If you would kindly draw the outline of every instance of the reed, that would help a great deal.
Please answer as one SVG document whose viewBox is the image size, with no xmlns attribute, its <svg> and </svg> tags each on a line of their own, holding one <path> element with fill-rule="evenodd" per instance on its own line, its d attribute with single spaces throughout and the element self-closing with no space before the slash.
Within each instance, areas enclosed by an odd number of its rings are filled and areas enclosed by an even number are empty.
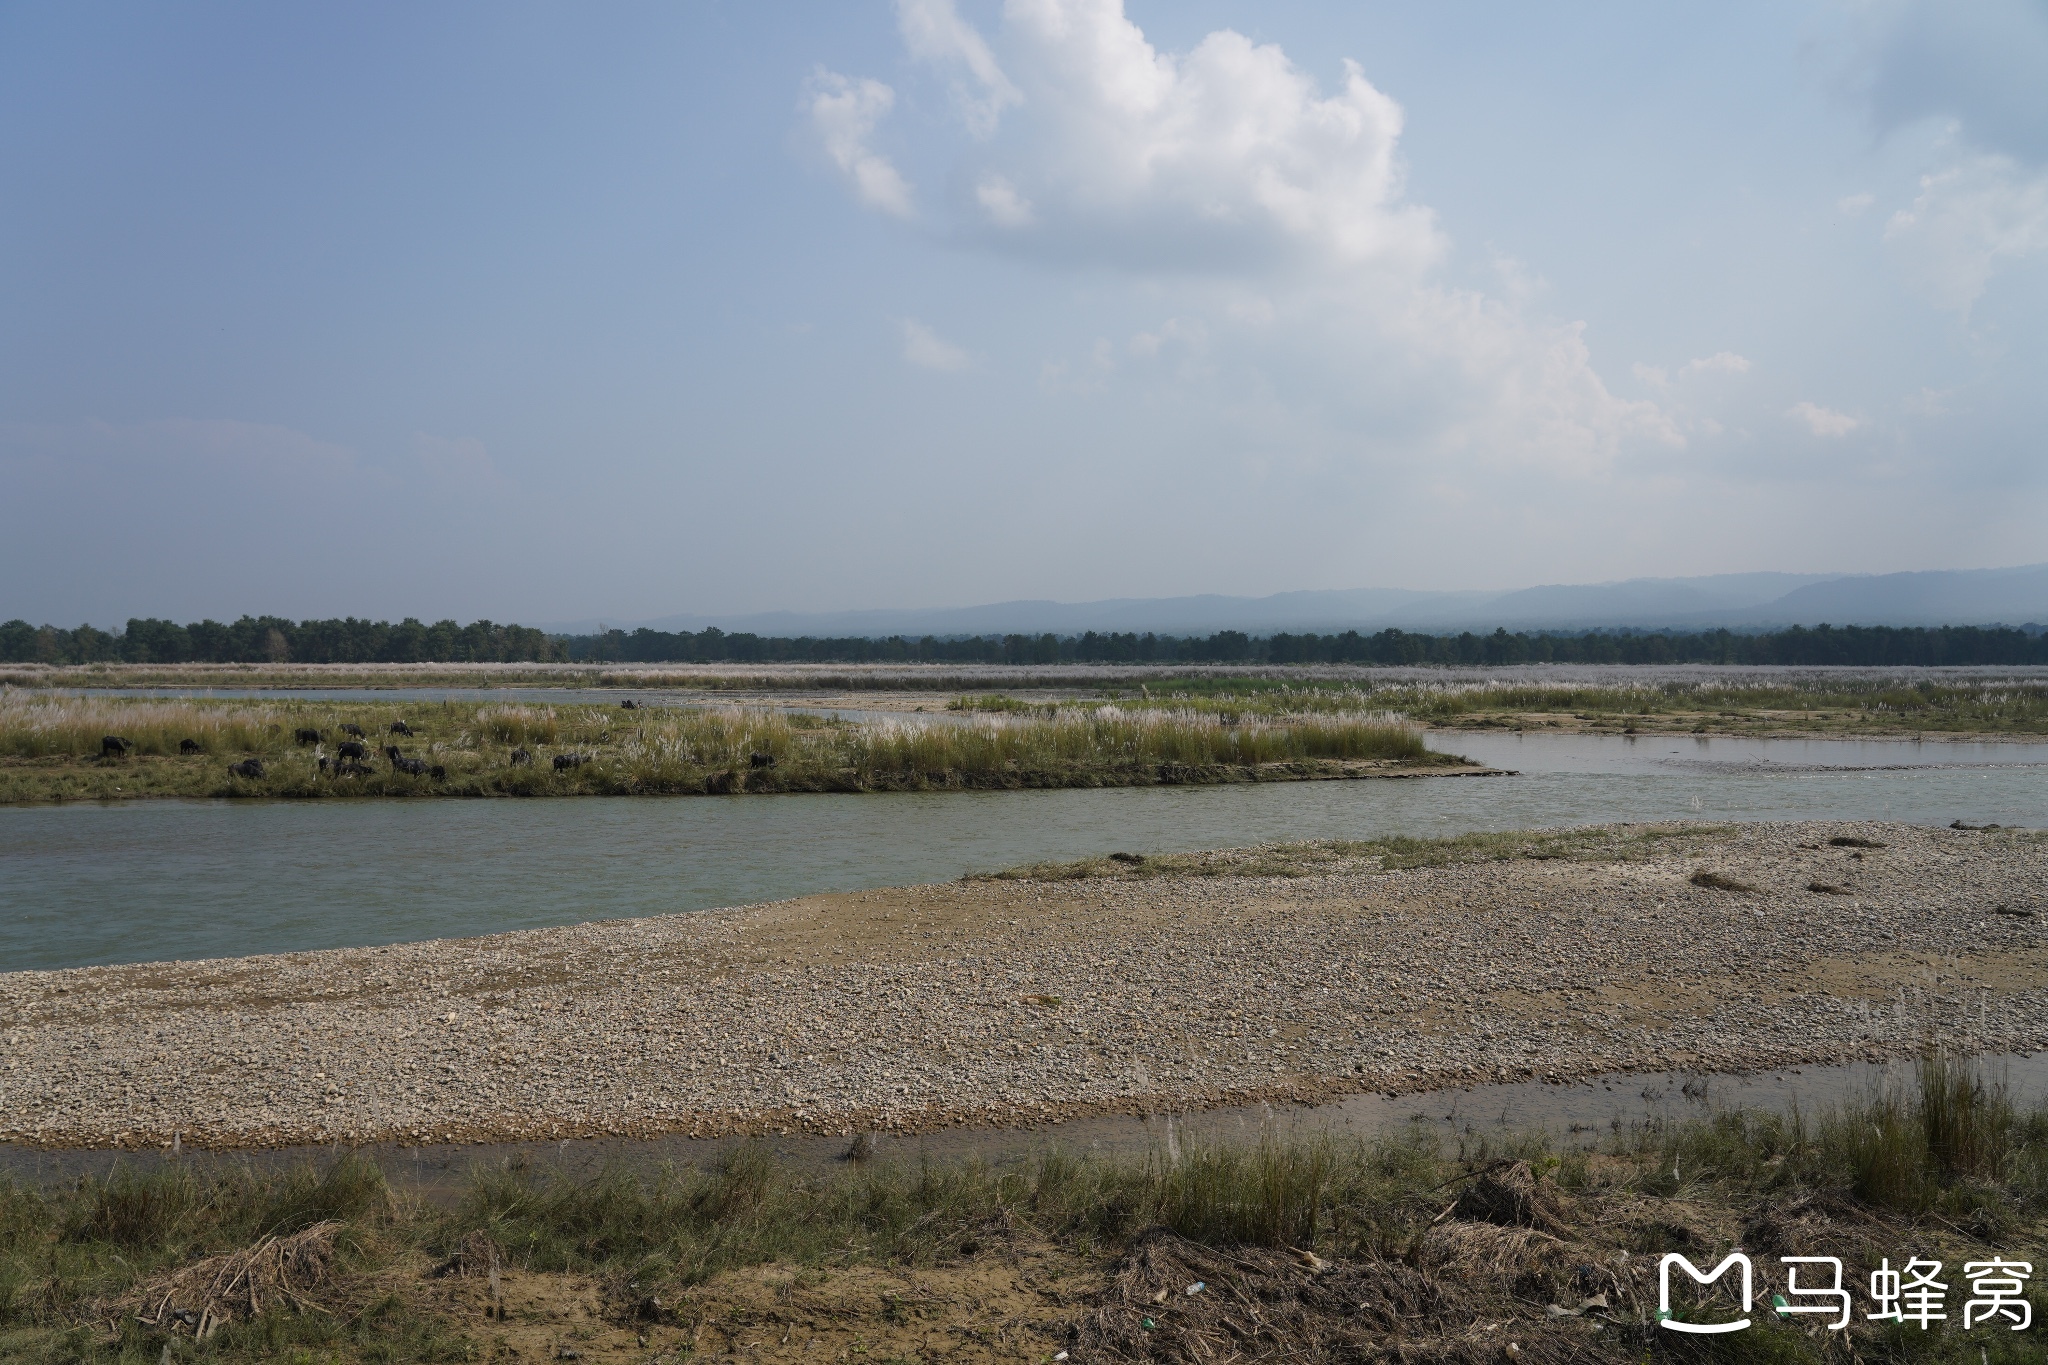
<svg viewBox="0 0 2048 1365">
<path fill-rule="evenodd" d="M 1430 765 L 1457 761 L 1429 752 L 1415 728 L 1383 714 L 1233 721 L 1200 712 L 1093 710 L 857 723 L 799 712 L 731 707 L 699 709 L 517 704 L 281 701 L 258 706 L 206 700 L 156 701 L 64 698 L 0 692 L 0 800 L 152 795 L 540 795 L 900 789 L 934 786 L 1106 785 L 1153 781 L 1222 781 L 1315 774 L 1286 767 L 1365 760 Z M 339 778 L 319 761 L 339 759 L 346 725 L 361 731 L 370 771 Z M 377 752 L 389 743 L 439 775 L 407 774 Z M 261 776 L 230 776 L 227 763 L 251 756 L 264 760 Z M 102 756 L 104 735 L 128 738 L 131 750 Z M 198 743 L 197 753 L 179 753 L 187 739 Z"/>
<path fill-rule="evenodd" d="M 0 755 L 22 758 L 98 755 L 105 736 L 116 735 L 132 742 L 136 754 L 178 756 L 182 740 L 196 741 L 207 754 L 238 754 L 271 752 L 290 743 L 284 709 L 272 706 L 68 697 L 0 688 Z"/>
<path fill-rule="evenodd" d="M 0 1358 L 57 1361 L 486 1359 L 497 1325 L 452 1289 L 487 1263 L 530 1276 L 564 1275 L 580 1306 L 595 1288 L 610 1326 L 665 1331 L 662 1350 L 689 1343 L 732 1302 L 700 1291 L 765 1283 L 758 1273 L 720 1281 L 725 1273 L 769 1266 L 768 1289 L 791 1293 L 862 1264 L 896 1267 L 924 1305 L 942 1302 L 941 1277 L 958 1271 L 970 1297 L 987 1293 L 975 1266 L 1030 1264 L 1042 1288 L 1073 1268 L 1071 1320 L 1111 1326 L 1120 1294 L 1134 1333 L 1141 1314 L 1192 1333 L 1209 1313 L 1256 1301 L 1269 1330 L 1337 1328 L 1369 1312 L 1374 1352 L 1445 1340 L 1462 1360 L 1474 1321 L 1513 1321 L 1528 1359 L 1633 1361 L 1662 1345 L 1651 1321 L 1659 1248 L 1718 1255 L 1739 1236 L 1757 1255 L 1843 1253 L 1859 1283 L 1877 1257 L 1903 1248 L 1947 1260 L 2039 1246 L 2048 1194 L 2031 1174 L 2048 1142 L 2048 1112 L 2019 1109 L 1966 1058 L 1929 1056 L 1913 1081 L 1809 1123 L 1797 1113 L 1726 1112 L 1707 1120 L 1634 1124 L 1590 1145 L 1563 1147 L 1547 1132 L 1468 1126 L 1445 1138 L 1417 1126 L 1366 1139 L 1266 1131 L 1247 1141 L 1165 1145 L 1139 1157 L 1048 1147 L 1022 1160 L 855 1161 L 827 1170 L 784 1161 L 764 1142 L 742 1142 L 704 1163 L 572 1175 L 533 1158 L 474 1166 L 451 1204 L 399 1199 L 363 1156 L 275 1171 L 191 1158 L 40 1187 L 0 1176 Z M 216 1258 L 295 1231 L 330 1239 L 336 1257 L 303 1312 L 274 1296 L 262 1313 L 241 1310 L 205 1345 L 109 1311 Z M 1843 1339 L 1784 1331 L 1765 1316 L 1725 1360 L 1941 1360 L 2034 1360 L 2000 1334 L 1896 1333 L 1860 1319 Z M 863 1310 L 842 1292 L 834 1312 L 879 1327 L 902 1317 L 889 1296 Z M 1533 1303 L 1584 1309 L 1597 1290 L 1599 1313 L 1563 1324 Z M 1413 1313 L 1363 1297 L 1366 1289 L 1415 1297 Z M 1236 1339 L 1219 1327 L 1209 1359 Z"/>
</svg>

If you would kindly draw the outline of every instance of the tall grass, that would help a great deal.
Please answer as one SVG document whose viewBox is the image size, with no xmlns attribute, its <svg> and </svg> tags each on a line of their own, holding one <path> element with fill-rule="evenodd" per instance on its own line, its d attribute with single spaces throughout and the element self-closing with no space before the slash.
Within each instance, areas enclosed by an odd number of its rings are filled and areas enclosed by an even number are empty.
<svg viewBox="0 0 2048 1365">
<path fill-rule="evenodd" d="M 1383 716 L 1232 724 L 1216 716 L 1192 712 L 1136 712 L 1105 706 L 1091 712 L 1024 721 L 990 721 L 944 726 L 881 723 L 848 736 L 852 765 L 865 771 L 1001 770 L 1008 767 L 1047 769 L 1085 764 L 1112 766 L 1140 764 L 1247 765 L 1325 759 L 1422 759 L 1428 752 L 1420 734 L 1411 727 Z"/>
<path fill-rule="evenodd" d="M 0 755 L 22 758 L 99 754 L 104 736 L 116 735 L 131 741 L 139 754 L 177 755 L 182 740 L 194 740 L 208 753 L 267 752 L 291 743 L 284 710 L 273 706 L 198 704 L 188 701 L 128 700 L 66 697 L 0 688 Z"/>
<path fill-rule="evenodd" d="M 853 722 L 792 711 L 739 708 L 634 710 L 592 705 L 284 701 L 260 706 L 204 700 L 154 701 L 61 698 L 0 692 L 0 758 L 80 760 L 72 767 L 0 767 L 0 790 L 11 799 L 57 796 L 124 795 L 546 794 L 890 789 L 925 786 L 1095 785 L 1162 780 L 1235 780 L 1262 766 L 1343 760 L 1450 761 L 1431 754 L 1416 729 L 1385 714 L 1234 719 L 1207 713 L 1098 707 L 1087 711 Z M 345 723 L 365 731 L 371 771 L 339 779 L 315 759 L 337 757 Z M 374 751 L 389 743 L 440 772 L 429 780 L 398 773 Z M 218 758 L 261 755 L 267 770 L 255 778 L 229 778 Z M 120 759 L 99 760 L 104 735 L 120 735 L 134 744 Z M 295 742 L 300 730 L 315 730 L 325 747 Z M 185 739 L 199 744 L 196 757 L 179 754 Z"/>
<path fill-rule="evenodd" d="M 1676 1126 L 1650 1135 L 1660 1154 L 1649 1163 L 1646 1187 L 1665 1195 L 1702 1180 L 1761 1185 L 1792 1183 L 1843 1192 L 1864 1205 L 1913 1213 L 1935 1210 L 1997 1222 L 2003 1211 L 2048 1209 L 2048 1108 L 2022 1109 L 2003 1083 L 1986 1077 L 1976 1061 L 1931 1048 L 1919 1058 L 1910 1081 L 1895 1078 L 1859 1100 L 1822 1110 L 1817 1116 L 1744 1113 L 1722 1115 L 1706 1124 Z"/>
<path fill-rule="evenodd" d="M 1452 725 L 1480 716 L 1569 715 L 1590 718 L 1672 718 L 1763 721 L 1787 725 L 1826 721 L 1897 729 L 2048 733 L 2048 684 L 2006 679 L 1976 683 L 1900 682 L 1884 679 L 1768 680 L 1755 683 L 1678 680 L 1614 686 L 1524 683 L 1494 679 L 1451 679 L 1438 683 L 1323 683 L 1266 678 L 1211 678 L 1168 679 L 1142 686 L 1138 698 L 1120 703 L 1127 707 L 1203 712 L 1229 718 L 1390 711 L 1427 723 Z M 987 698 L 962 698 L 963 706 L 989 710 Z"/>
</svg>

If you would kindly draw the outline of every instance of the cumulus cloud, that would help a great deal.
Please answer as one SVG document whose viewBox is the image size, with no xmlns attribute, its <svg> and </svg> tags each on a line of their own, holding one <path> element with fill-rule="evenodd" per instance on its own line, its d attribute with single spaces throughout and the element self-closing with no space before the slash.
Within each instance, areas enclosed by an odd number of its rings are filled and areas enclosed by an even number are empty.
<svg viewBox="0 0 2048 1365">
<path fill-rule="evenodd" d="M 1681 426 L 1653 403 L 1617 398 L 1598 377 L 1581 325 L 1531 318 L 1522 295 L 1498 298 L 1445 286 L 1435 277 L 1451 246 L 1430 209 L 1407 198 L 1400 149 L 1403 109 L 1350 60 L 1330 92 L 1279 47 L 1219 29 L 1181 53 L 1157 49 L 1115 0 L 1006 0 L 1000 30 L 985 39 L 945 0 L 898 0 L 897 19 L 909 53 L 956 79 L 968 139 L 956 143 L 959 216 L 951 232 L 983 249 L 1047 264 L 1107 268 L 1174 306 L 1178 326 L 1205 339 L 1197 398 L 1296 427 L 1277 392 L 1291 388 L 1309 406 L 1326 406 L 1321 393 L 1342 393 L 1347 425 L 1326 442 L 1387 459 L 1425 448 L 1446 459 L 1594 475 L 1634 445 L 1682 446 Z M 1115 348 L 1078 342 L 1069 354 L 1042 363 L 1046 390 L 1064 393 L 1105 382 Z M 869 136 L 887 105 L 878 97 L 843 115 L 847 166 L 871 154 Z M 959 369 L 965 354 L 906 323 L 906 359 Z M 1157 353 L 1174 335 L 1141 332 L 1123 349 L 1135 358 Z M 841 77 L 830 93 L 849 100 L 855 84 Z M 1731 361 L 1711 356 L 1700 367 L 1726 369 Z M 855 185 L 865 203 L 893 209 Z"/>
<path fill-rule="evenodd" d="M 2048 49 L 2048 7 L 2037 0 L 1979 0 L 1969 5 L 1930 0 L 1901 0 L 1868 10 L 1864 78 L 1872 120 L 1886 132 L 1931 119 L 1941 124 L 1942 167 L 1923 177 L 1914 204 L 1892 215 L 1884 237 L 1910 286 L 1938 308 L 1966 314 L 1999 269 L 2048 246 Z"/>
<path fill-rule="evenodd" d="M 974 85 L 955 79 L 952 91 L 970 128 L 979 136 L 992 135 L 1003 111 L 1021 101 L 1021 94 L 1001 69 L 983 36 L 959 16 L 952 0 L 897 0 L 898 28 L 906 48 L 914 58 L 962 70 Z"/>
<path fill-rule="evenodd" d="M 970 358 L 966 351 L 945 341 L 926 325 L 916 320 L 907 318 L 902 321 L 903 354 L 906 361 L 921 368 L 947 372 L 963 370 L 969 366 Z"/>
<path fill-rule="evenodd" d="M 821 68 L 814 73 L 805 96 L 805 105 L 818 146 L 852 186 L 857 197 L 868 206 L 904 219 L 913 216 L 914 208 L 910 186 L 890 160 L 873 149 L 869 143 L 877 126 L 895 105 L 894 89 L 874 79 L 853 79 Z"/>
<path fill-rule="evenodd" d="M 1841 197 L 1837 202 L 1837 210 L 1847 216 L 1859 216 L 1873 207 L 1876 201 L 1876 196 L 1868 191 Z"/>
<path fill-rule="evenodd" d="M 1965 313 L 1983 293 L 1997 267 L 2048 247 L 2048 174 L 2028 174 L 2010 157 L 1985 154 L 1923 178 L 1914 204 L 1892 216 L 1884 236 L 1917 291 L 1939 308 Z"/>
<path fill-rule="evenodd" d="M 1786 412 L 1787 416 L 1805 425 L 1814 436 L 1826 438 L 1837 438 L 1845 436 L 1863 425 L 1861 419 L 1808 401 L 1801 401 Z"/>
<path fill-rule="evenodd" d="M 1430 263 L 1445 247 L 1428 209 L 1404 201 L 1398 149 L 1402 110 L 1348 61 L 1342 90 L 1329 96 L 1276 45 L 1259 45 L 1229 29 L 1211 33 L 1186 54 L 1160 53 L 1124 14 L 1120 0 L 1010 0 L 1003 33 L 1030 125 L 992 169 L 1035 207 L 1042 226 L 1032 245 L 1040 252 L 1155 266 L 1232 270 L 1257 260 Z"/>
</svg>

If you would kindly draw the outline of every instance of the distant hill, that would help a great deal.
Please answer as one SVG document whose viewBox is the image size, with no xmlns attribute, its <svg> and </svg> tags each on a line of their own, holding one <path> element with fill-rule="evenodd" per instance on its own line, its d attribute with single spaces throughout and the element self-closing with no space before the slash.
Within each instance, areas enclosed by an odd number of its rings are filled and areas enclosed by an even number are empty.
<svg viewBox="0 0 2048 1365">
<path fill-rule="evenodd" d="M 607 625 L 675 631 L 720 630 L 778 636 L 856 637 L 1113 632 L 1174 634 L 1375 631 L 1391 627 L 1420 632 L 1522 630 L 1761 628 L 1794 625 L 2017 625 L 2048 622 L 2048 563 L 2007 569 L 1914 572 L 1880 575 L 1753 573 L 1680 578 L 1646 578 L 1596 585 L 1547 585 L 1508 591 L 1439 592 L 1398 589 L 1296 591 L 1255 598 L 1212 595 L 1067 603 L 1027 600 L 945 609 L 759 613 L 723 616 L 681 615 Z M 595 620 L 546 626 L 559 634 L 594 632 Z"/>
</svg>

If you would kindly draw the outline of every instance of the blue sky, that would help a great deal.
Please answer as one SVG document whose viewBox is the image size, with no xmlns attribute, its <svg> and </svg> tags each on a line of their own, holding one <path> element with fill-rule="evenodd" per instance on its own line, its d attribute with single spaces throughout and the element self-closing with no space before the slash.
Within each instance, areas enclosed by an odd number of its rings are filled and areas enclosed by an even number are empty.
<svg viewBox="0 0 2048 1365">
<path fill-rule="evenodd" d="M 1884 571 L 2048 560 L 2048 0 L 1721 6 L 905 0 L 892 4 L 6 6 L 0 20 L 0 615 L 69 621 L 255 612 L 561 619 L 1369 586 L 1486 587 L 1759 569 Z"/>
</svg>

